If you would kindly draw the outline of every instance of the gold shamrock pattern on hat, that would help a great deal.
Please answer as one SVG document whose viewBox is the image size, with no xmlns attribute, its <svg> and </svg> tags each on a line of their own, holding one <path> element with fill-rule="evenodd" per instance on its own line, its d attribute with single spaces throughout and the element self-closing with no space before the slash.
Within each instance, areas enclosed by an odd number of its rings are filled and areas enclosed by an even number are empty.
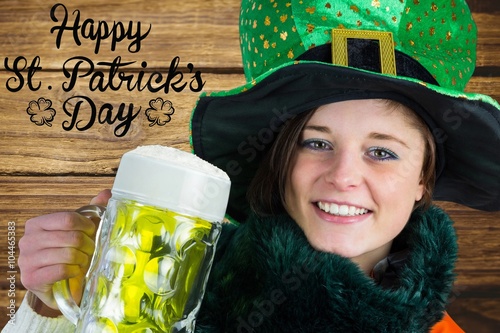
<svg viewBox="0 0 500 333">
<path fill-rule="evenodd" d="M 461 0 L 430 1 L 412 0 L 335 1 L 331 0 L 308 1 L 296 0 L 271 0 L 267 1 L 243 0 L 240 23 L 241 47 L 243 55 L 246 78 L 248 83 L 273 68 L 292 61 L 310 48 L 332 42 L 332 29 L 348 29 L 389 31 L 393 33 L 395 49 L 412 57 L 422 64 L 433 76 L 441 86 L 459 91 L 463 91 L 474 70 L 476 55 L 476 27 L 468 6 Z"/>
</svg>

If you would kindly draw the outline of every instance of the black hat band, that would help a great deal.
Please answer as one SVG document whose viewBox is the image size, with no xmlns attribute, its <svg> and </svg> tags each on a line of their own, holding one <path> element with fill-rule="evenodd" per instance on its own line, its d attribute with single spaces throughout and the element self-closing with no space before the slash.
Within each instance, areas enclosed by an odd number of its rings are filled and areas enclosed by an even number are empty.
<svg viewBox="0 0 500 333">
<path fill-rule="evenodd" d="M 375 40 L 365 39 L 347 39 L 348 62 L 349 66 L 378 73 L 382 73 L 381 69 L 380 48 L 379 42 Z M 417 79 L 433 85 L 439 85 L 434 78 L 419 62 L 402 52 L 395 50 L 395 54 L 396 70 L 397 76 L 402 76 Z M 325 44 L 310 49 L 295 59 L 298 60 L 318 61 L 328 63 L 332 63 L 332 51 L 331 44 Z"/>
</svg>

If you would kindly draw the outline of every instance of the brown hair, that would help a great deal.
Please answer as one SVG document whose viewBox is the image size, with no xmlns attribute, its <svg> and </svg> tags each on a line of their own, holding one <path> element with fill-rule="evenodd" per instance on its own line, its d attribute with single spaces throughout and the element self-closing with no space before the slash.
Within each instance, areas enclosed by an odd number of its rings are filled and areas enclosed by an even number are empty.
<svg viewBox="0 0 500 333">
<path fill-rule="evenodd" d="M 269 151 L 260 165 L 249 187 L 247 194 L 247 199 L 253 211 L 260 215 L 270 215 L 284 212 L 285 185 L 288 180 L 300 135 L 304 127 L 317 109 L 302 113 L 289 120 L 283 127 Z M 425 187 L 423 197 L 415 205 L 414 209 L 420 208 L 426 209 L 431 205 L 435 179 L 436 148 L 433 135 L 423 120 L 410 108 L 396 101 L 380 100 L 385 103 L 389 110 L 396 110 L 403 113 L 412 126 L 420 132 L 425 143 L 424 159 L 422 167 L 421 180 Z"/>
<path fill-rule="evenodd" d="M 413 128 L 419 131 L 425 144 L 424 153 L 424 158 L 422 166 L 421 181 L 424 185 L 424 193 L 421 199 L 415 205 L 414 209 L 421 208 L 425 210 L 432 204 L 432 197 L 434 189 L 436 177 L 436 146 L 434 138 L 429 128 L 420 116 L 409 107 L 396 101 L 385 99 L 381 101 L 387 106 L 389 110 L 393 110 L 404 113 L 403 115 Z"/>
<path fill-rule="evenodd" d="M 261 163 L 251 183 L 247 192 L 247 199 L 253 211 L 260 215 L 270 215 L 279 213 L 284 211 L 285 186 L 293 164 L 293 160 L 301 133 L 306 124 L 314 113 L 315 109 L 301 113 L 289 120 L 284 124 L 275 141 Z"/>
</svg>

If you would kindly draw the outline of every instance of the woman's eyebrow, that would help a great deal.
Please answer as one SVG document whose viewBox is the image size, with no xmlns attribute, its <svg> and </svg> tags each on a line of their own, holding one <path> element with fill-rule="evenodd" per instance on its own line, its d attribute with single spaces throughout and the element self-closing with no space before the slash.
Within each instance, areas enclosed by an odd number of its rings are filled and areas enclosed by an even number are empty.
<svg viewBox="0 0 500 333">
<path fill-rule="evenodd" d="M 369 138 L 373 139 L 382 140 L 393 141 L 397 142 L 406 147 L 409 149 L 411 149 L 410 148 L 407 143 L 400 139 L 396 137 L 389 134 L 373 132 L 369 134 Z"/>
<path fill-rule="evenodd" d="M 331 131 L 328 127 L 324 126 L 312 125 L 306 125 L 304 128 L 304 130 L 312 130 L 324 133 L 331 133 Z"/>
</svg>

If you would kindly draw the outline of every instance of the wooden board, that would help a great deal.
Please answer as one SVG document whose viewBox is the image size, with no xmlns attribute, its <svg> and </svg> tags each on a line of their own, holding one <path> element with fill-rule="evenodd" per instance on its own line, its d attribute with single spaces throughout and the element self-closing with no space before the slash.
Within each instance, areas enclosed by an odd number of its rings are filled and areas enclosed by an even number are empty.
<svg viewBox="0 0 500 333">
<path fill-rule="evenodd" d="M 238 26 L 239 0 L 204 1 L 80 0 L 63 2 L 64 6 L 55 7 L 54 20 L 49 16 L 56 2 L 3 0 L 0 7 L 0 205 L 0 233 L 4 238 L 0 243 L 0 313 L 0 328 L 7 323 L 8 306 L 12 301 L 18 307 L 25 292 L 21 283 L 15 261 L 10 260 L 7 239 L 9 226 L 14 227 L 16 241 L 23 235 L 25 221 L 29 218 L 54 211 L 73 210 L 85 204 L 102 189 L 111 187 L 121 153 L 139 145 L 162 144 L 189 150 L 189 117 L 199 95 L 197 88 L 207 91 L 230 89 L 244 83 L 239 46 Z M 439 203 L 455 219 L 460 251 L 457 266 L 457 284 L 449 309 L 450 314 L 468 332 L 497 332 L 500 328 L 500 213 L 479 212 L 456 204 Z M 479 30 L 477 68 L 466 90 L 487 94 L 500 100 L 500 3 L 496 0 L 470 0 L 469 4 Z M 81 22 L 90 18 L 107 24 L 110 28 L 115 24 L 131 22 L 135 30 L 140 22 L 143 34 L 151 27 L 150 33 L 137 45 L 126 39 L 112 47 L 110 39 L 103 40 L 97 48 L 95 41 L 80 37 L 80 46 L 69 31 L 63 33 L 60 44 L 57 43 L 57 29 L 52 34 L 50 30 L 61 23 L 66 9 L 69 25 L 80 15 Z M 93 64 L 95 72 L 109 75 L 109 65 L 98 63 L 120 61 L 129 75 L 146 80 L 162 76 L 159 91 L 128 89 L 124 85 L 115 90 L 108 87 L 102 91 L 91 91 L 90 74 L 86 76 L 86 68 Z M 163 118 L 155 122 L 147 116 L 146 110 L 159 104 L 172 106 L 171 119 Z M 77 63 L 76 56 L 83 61 L 76 84 L 70 87 L 64 69 L 71 73 Z M 28 114 L 28 108 L 51 107 L 56 113 L 52 119 L 47 112 L 45 118 Z M 28 66 L 43 67 L 32 73 L 31 88 L 27 85 Z M 16 73 L 11 70 L 16 60 L 25 81 L 21 84 Z M 10 270 L 16 277 L 13 295 L 8 279 Z M 83 102 L 80 115 L 73 115 L 77 102 Z M 135 118 L 126 118 L 130 105 Z M 39 125 L 33 122 L 45 119 L 47 123 Z M 72 120 L 80 121 L 79 125 L 71 125 Z M 125 120 L 115 120 L 120 114 Z M 97 117 L 91 124 L 92 114 Z"/>
</svg>

